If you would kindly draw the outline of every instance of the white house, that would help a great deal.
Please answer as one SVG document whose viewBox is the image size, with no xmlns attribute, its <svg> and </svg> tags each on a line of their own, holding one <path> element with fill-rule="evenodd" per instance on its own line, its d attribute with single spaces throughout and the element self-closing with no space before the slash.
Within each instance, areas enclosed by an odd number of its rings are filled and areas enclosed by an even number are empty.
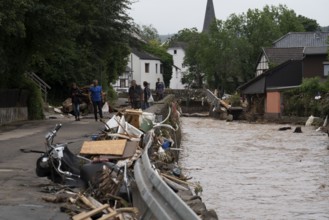
<svg viewBox="0 0 329 220">
<path fill-rule="evenodd" d="M 173 68 L 172 79 L 171 77 L 169 88 L 174 89 L 185 89 L 185 85 L 183 84 L 182 84 L 181 80 L 185 72 L 186 73 L 188 70 L 188 68 L 183 65 L 185 54 L 185 52 L 186 44 L 181 42 L 176 42 L 168 48 L 167 52 L 173 56 Z"/>
<path fill-rule="evenodd" d="M 117 81 L 113 86 L 116 91 L 128 91 L 130 84 L 131 80 L 136 80 L 137 84 L 142 85 L 145 80 L 150 84 L 150 89 L 155 89 L 155 85 L 159 77 L 163 83 L 163 73 L 162 75 L 163 69 L 162 64 L 159 58 L 151 54 L 141 50 L 136 49 L 132 49 L 130 54 L 128 58 L 128 62 L 127 67 L 125 73 L 122 74 Z"/>
</svg>

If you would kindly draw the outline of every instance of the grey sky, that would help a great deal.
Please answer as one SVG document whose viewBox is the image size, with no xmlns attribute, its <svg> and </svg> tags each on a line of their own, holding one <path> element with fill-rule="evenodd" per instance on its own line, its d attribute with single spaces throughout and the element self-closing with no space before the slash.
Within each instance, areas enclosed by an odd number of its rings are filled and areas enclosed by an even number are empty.
<svg viewBox="0 0 329 220">
<path fill-rule="evenodd" d="M 128 13 L 134 19 L 135 23 L 142 25 L 149 25 L 151 24 L 158 30 L 159 34 L 168 34 L 175 33 L 184 28 L 189 28 L 196 27 L 200 31 L 202 28 L 207 0 L 135 0 L 136 2 L 132 4 L 131 9 Z M 329 26 L 329 0 L 249 0 L 213 0 L 217 19 L 226 20 L 230 14 L 240 14 L 247 11 L 249 8 L 254 9 L 256 8 L 261 9 L 266 5 L 272 5 L 276 6 L 282 4 L 295 11 L 297 15 L 302 15 L 315 20 L 322 26 Z"/>
</svg>

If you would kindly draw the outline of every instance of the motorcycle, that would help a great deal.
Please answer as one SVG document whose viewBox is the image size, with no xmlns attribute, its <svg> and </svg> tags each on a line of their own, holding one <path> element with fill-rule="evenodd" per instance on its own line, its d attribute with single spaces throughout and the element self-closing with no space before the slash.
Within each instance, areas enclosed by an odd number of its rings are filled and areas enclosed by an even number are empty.
<svg viewBox="0 0 329 220">
<path fill-rule="evenodd" d="M 94 161 L 82 156 L 73 154 L 68 147 L 68 143 L 53 143 L 55 137 L 57 133 L 62 126 L 62 124 L 57 124 L 54 129 L 48 132 L 45 137 L 46 142 L 45 145 L 46 149 L 44 153 L 43 151 L 21 149 L 22 152 L 29 153 L 41 153 L 41 155 L 36 162 L 36 173 L 38 177 L 46 177 L 53 182 L 73 187 L 81 187 L 86 188 L 89 186 L 94 186 L 98 184 L 97 180 L 103 171 L 105 165 L 110 171 L 111 175 L 115 174 L 115 176 L 125 179 L 126 172 L 115 164 L 110 162 L 98 161 Z"/>
</svg>

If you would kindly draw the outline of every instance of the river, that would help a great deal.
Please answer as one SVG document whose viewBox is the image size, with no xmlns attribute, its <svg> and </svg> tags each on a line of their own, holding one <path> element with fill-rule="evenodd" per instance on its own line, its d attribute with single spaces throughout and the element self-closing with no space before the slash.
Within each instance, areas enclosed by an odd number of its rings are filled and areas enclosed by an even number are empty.
<svg viewBox="0 0 329 220">
<path fill-rule="evenodd" d="M 215 209 L 220 219 L 329 219 L 329 151 L 327 147 L 329 143 L 329 138 L 322 133 L 316 132 L 314 127 L 302 127 L 303 133 L 292 133 L 295 127 L 291 126 L 293 130 L 279 131 L 278 128 L 288 125 L 266 124 L 251 124 L 240 122 L 228 122 L 206 118 L 182 118 L 183 136 L 180 164 L 188 175 L 194 178 L 190 181 L 202 183 L 203 191 L 201 195 L 208 209 Z"/>
</svg>

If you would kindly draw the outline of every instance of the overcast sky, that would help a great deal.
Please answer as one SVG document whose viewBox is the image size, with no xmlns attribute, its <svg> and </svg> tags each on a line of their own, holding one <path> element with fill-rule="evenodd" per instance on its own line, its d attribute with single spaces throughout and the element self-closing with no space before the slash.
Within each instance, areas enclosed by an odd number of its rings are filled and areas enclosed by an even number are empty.
<svg viewBox="0 0 329 220">
<path fill-rule="evenodd" d="M 136 2 L 132 4 L 131 9 L 128 13 L 138 25 L 152 25 L 157 29 L 159 34 L 170 34 L 175 33 L 184 28 L 190 28 L 195 27 L 200 31 L 202 30 L 207 0 L 132 0 Z M 217 19 L 226 20 L 230 14 L 240 14 L 247 11 L 249 8 L 253 9 L 257 8 L 261 9 L 266 5 L 272 5 L 276 6 L 282 4 L 295 11 L 297 15 L 302 15 L 315 20 L 319 23 L 320 26 L 329 26 L 329 0 L 213 0 Z"/>
</svg>

